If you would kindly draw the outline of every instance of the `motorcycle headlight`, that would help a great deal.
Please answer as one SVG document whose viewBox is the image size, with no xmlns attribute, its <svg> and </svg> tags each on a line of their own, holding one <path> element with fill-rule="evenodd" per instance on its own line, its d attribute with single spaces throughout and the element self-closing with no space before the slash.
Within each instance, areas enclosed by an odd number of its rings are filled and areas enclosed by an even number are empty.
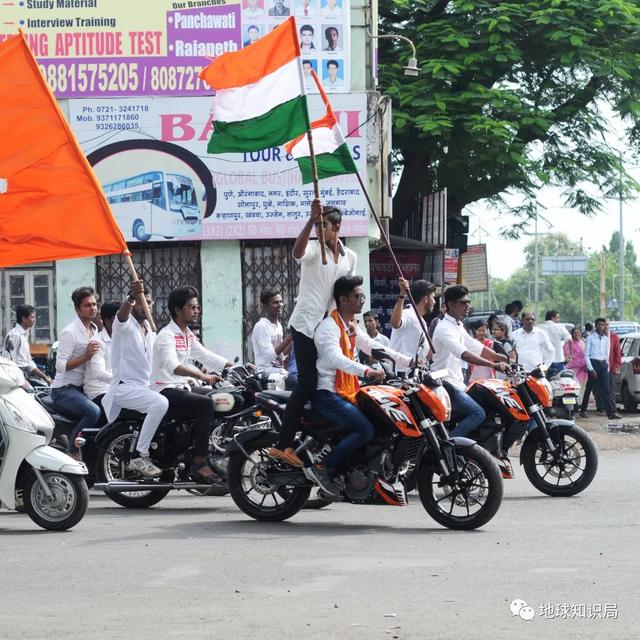
<svg viewBox="0 0 640 640">
<path fill-rule="evenodd" d="M 440 399 L 445 407 L 446 411 L 446 416 L 444 420 L 445 422 L 449 420 L 451 416 L 451 402 L 450 397 L 446 390 L 443 386 L 437 386 L 434 390 L 436 394 Z"/>
</svg>

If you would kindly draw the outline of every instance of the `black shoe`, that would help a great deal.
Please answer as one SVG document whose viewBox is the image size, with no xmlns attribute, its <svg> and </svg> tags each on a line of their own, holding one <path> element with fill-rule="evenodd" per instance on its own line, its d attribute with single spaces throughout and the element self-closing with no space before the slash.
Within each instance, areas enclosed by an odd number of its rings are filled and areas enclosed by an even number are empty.
<svg viewBox="0 0 640 640">
<path fill-rule="evenodd" d="M 588 419 L 589 416 L 588 415 L 586 411 L 580 411 L 579 413 L 579 417 L 584 419 Z"/>
<path fill-rule="evenodd" d="M 206 467 L 210 468 L 207 463 L 203 463 L 196 465 L 195 463 L 191 465 L 189 473 L 191 479 L 200 484 L 210 485 L 215 484 L 216 480 L 216 476 L 214 474 L 210 475 L 202 475 L 199 470 Z"/>
</svg>

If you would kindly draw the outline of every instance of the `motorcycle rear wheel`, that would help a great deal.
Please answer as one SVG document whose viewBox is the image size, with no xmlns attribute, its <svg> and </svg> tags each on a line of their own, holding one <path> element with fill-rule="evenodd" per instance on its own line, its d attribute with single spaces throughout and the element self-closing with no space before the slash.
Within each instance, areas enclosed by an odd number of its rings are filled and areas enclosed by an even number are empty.
<svg viewBox="0 0 640 640">
<path fill-rule="evenodd" d="M 60 531 L 74 527 L 84 516 L 88 507 L 89 495 L 87 486 L 83 476 L 56 472 L 43 472 L 42 475 L 53 496 L 52 500 L 47 499 L 44 489 L 34 473 L 29 473 L 25 479 L 23 486 L 23 493 L 24 509 L 32 520 L 39 526 L 47 530 Z"/>
<path fill-rule="evenodd" d="M 281 486 L 274 488 L 264 482 L 264 470 L 274 463 L 267 453 L 268 449 L 273 446 L 273 435 L 265 435 L 256 438 L 245 445 L 245 450 L 250 458 L 245 457 L 243 452 L 235 452 L 230 455 L 228 467 L 228 485 L 231 496 L 235 503 L 244 513 L 257 520 L 264 521 L 283 521 L 298 513 L 305 505 L 310 495 L 311 487 L 285 487 Z"/>
<path fill-rule="evenodd" d="M 564 497 L 576 495 L 587 488 L 595 476 L 598 466 L 597 452 L 593 441 L 586 431 L 576 425 L 554 427 L 549 430 L 552 441 L 561 446 L 560 458 L 556 460 L 547 451 L 546 444 L 533 434 L 528 436 L 524 442 L 521 455 L 525 473 L 534 487 L 543 493 L 555 497 Z"/>
<path fill-rule="evenodd" d="M 450 529 L 471 530 L 482 526 L 492 519 L 501 505 L 503 494 L 503 483 L 499 468 L 488 452 L 477 444 L 456 450 L 456 454 L 460 463 L 459 479 L 454 485 L 443 479 L 439 468 L 433 465 L 421 464 L 416 473 L 418 493 L 423 506 L 429 515 L 440 524 Z"/>
<path fill-rule="evenodd" d="M 96 474 L 99 482 L 110 482 L 120 480 L 138 480 L 142 478 L 127 468 L 122 474 L 122 456 L 129 451 L 133 437 L 128 425 L 123 425 L 113 431 L 111 439 L 101 447 L 96 460 Z M 166 497 L 170 489 L 150 490 L 145 490 L 117 493 L 105 491 L 105 495 L 121 506 L 129 508 L 148 508 L 156 504 Z M 169 482 L 174 480 L 174 471 L 164 471 L 158 481 Z"/>
</svg>

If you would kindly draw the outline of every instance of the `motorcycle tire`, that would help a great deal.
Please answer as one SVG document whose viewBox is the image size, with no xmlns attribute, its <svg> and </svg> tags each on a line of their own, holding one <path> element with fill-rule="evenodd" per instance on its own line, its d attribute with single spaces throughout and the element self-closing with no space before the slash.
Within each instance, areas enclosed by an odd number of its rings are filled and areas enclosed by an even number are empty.
<svg viewBox="0 0 640 640">
<path fill-rule="evenodd" d="M 35 474 L 31 472 L 26 476 L 22 489 L 23 493 L 24 509 L 31 519 L 39 526 L 46 530 L 59 531 L 70 529 L 80 522 L 88 509 L 89 494 L 87 486 L 83 476 L 76 475 L 59 472 L 48 472 L 43 471 L 42 475 L 53 495 L 53 501 L 48 500 L 43 488 Z"/>
<path fill-rule="evenodd" d="M 575 495 L 585 490 L 594 479 L 598 466 L 598 458 L 595 444 L 586 431 L 576 425 L 554 427 L 548 431 L 554 444 L 562 444 L 562 452 L 560 461 L 550 464 L 547 460 L 551 461 L 551 457 L 547 452 L 546 444 L 536 437 L 535 431 L 527 437 L 523 445 L 521 456 L 525 473 L 534 487 L 547 495 L 555 497 L 565 497 Z M 563 479 L 570 481 L 568 484 L 560 484 Z M 575 480 L 571 477 L 577 473 L 580 474 Z M 580 465 L 584 458 L 584 466 Z"/>
<path fill-rule="evenodd" d="M 441 471 L 436 465 L 421 464 L 416 473 L 418 493 L 423 506 L 429 515 L 438 523 L 450 529 L 461 530 L 471 530 L 482 526 L 491 520 L 501 505 L 503 494 L 503 482 L 498 466 L 490 454 L 476 443 L 469 447 L 458 449 L 456 454 L 461 465 L 461 478 L 454 488 L 440 477 Z"/>
<path fill-rule="evenodd" d="M 120 448 L 129 448 L 133 435 L 130 431 L 128 426 L 124 424 L 112 431 L 110 440 L 103 443 L 98 453 L 96 463 L 96 476 L 99 482 L 108 482 L 116 480 L 124 480 L 132 478 L 121 477 L 113 472 L 112 463 L 115 458 L 115 451 Z M 117 504 L 128 508 L 137 509 L 148 508 L 156 504 L 166 497 L 171 489 L 145 490 L 117 493 L 105 491 L 105 495 Z M 175 476 L 174 471 L 170 470 L 163 472 L 158 481 L 164 482 L 172 482 Z"/>
<path fill-rule="evenodd" d="M 312 487 L 297 487 L 290 489 L 280 487 L 272 491 L 268 485 L 260 485 L 256 483 L 257 475 L 256 464 L 268 464 L 271 460 L 266 453 L 267 449 L 273 446 L 273 435 L 265 435 L 253 439 L 244 446 L 249 458 L 245 457 L 244 453 L 239 451 L 233 452 L 229 458 L 227 478 L 230 494 L 235 503 L 245 514 L 259 521 L 282 521 L 290 518 L 301 510 L 309 498 Z M 266 501 L 276 503 L 272 506 L 268 506 Z M 255 493 L 255 500 L 248 496 Z M 243 480 L 249 486 L 245 488 Z"/>
</svg>

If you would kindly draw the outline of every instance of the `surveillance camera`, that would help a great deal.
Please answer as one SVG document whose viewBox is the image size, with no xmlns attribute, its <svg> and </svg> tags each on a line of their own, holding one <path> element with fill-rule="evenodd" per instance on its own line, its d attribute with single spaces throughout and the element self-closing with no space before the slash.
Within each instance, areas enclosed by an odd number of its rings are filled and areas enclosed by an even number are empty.
<svg viewBox="0 0 640 640">
<path fill-rule="evenodd" d="M 417 65 L 417 58 L 409 58 L 407 66 L 403 68 L 404 70 L 404 75 L 408 76 L 412 76 L 414 77 L 419 75 L 420 71 Z"/>
</svg>

